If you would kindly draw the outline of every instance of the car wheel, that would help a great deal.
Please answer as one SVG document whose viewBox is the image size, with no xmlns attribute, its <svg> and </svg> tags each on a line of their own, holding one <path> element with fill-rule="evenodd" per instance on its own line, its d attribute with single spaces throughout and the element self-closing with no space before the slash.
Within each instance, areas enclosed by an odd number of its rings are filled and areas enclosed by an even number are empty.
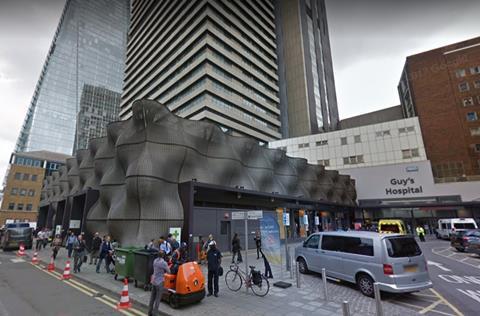
<svg viewBox="0 0 480 316">
<path fill-rule="evenodd" d="M 297 260 L 299 268 L 299 272 L 303 274 L 308 274 L 309 272 L 307 265 L 304 259 L 302 258 L 301 258 L 297 259 Z"/>
<path fill-rule="evenodd" d="M 357 278 L 357 285 L 362 294 L 369 297 L 374 297 L 374 282 L 373 280 L 369 275 L 365 274 L 360 274 Z"/>
</svg>

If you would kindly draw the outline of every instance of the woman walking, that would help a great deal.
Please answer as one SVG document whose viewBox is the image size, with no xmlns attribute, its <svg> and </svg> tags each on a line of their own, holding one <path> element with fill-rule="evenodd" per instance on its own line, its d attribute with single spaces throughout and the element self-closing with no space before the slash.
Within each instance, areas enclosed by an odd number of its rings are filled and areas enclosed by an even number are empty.
<svg viewBox="0 0 480 316">
<path fill-rule="evenodd" d="M 243 262 L 241 253 L 240 238 L 239 238 L 237 233 L 235 233 L 233 238 L 232 241 L 232 263 L 235 263 L 235 257 L 237 254 L 237 264 Z"/>
<path fill-rule="evenodd" d="M 83 235 L 79 235 L 76 241 L 73 246 L 74 264 L 74 273 L 76 273 L 80 272 L 80 268 L 83 263 L 84 259 L 85 256 L 86 258 L 86 244 L 82 236 Z"/>
<path fill-rule="evenodd" d="M 148 316 L 158 315 L 158 309 L 162 296 L 164 289 L 164 273 L 170 273 L 170 270 L 166 261 L 165 260 L 165 252 L 160 249 L 158 258 L 155 259 L 153 263 L 153 273 L 151 277 L 152 289 L 149 305 Z"/>
</svg>

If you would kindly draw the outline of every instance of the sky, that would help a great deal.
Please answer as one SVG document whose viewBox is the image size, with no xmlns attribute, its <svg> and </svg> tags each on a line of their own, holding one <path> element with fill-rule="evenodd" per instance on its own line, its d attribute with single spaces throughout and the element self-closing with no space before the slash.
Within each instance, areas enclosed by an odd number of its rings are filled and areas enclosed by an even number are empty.
<svg viewBox="0 0 480 316">
<path fill-rule="evenodd" d="M 341 119 L 399 104 L 397 86 L 406 56 L 478 36 L 480 36 L 480 20 L 478 16 L 480 9 L 480 1 L 468 0 L 326 0 L 327 13 L 339 111 Z M 0 0 L 0 174 L 2 178 L 7 167 L 9 158 L 14 148 L 17 137 L 62 11 L 65 0 Z"/>
</svg>

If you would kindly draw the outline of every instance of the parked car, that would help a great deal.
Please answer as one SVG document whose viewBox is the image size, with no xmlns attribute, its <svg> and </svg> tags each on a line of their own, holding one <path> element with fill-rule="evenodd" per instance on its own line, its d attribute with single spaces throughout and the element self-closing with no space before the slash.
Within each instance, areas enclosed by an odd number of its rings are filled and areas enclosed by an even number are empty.
<svg viewBox="0 0 480 316">
<path fill-rule="evenodd" d="M 358 288 L 364 295 L 372 297 L 374 294 L 373 283 L 378 282 L 381 291 L 397 293 L 405 293 L 417 291 L 432 287 L 432 283 L 429 277 L 426 263 L 423 253 L 412 235 L 390 234 L 382 234 L 374 232 L 358 231 L 348 231 L 346 232 L 324 232 L 312 234 L 303 244 L 295 249 L 295 257 L 301 273 L 307 273 L 311 271 L 320 273 L 324 267 L 328 277 L 357 284 Z"/>
<path fill-rule="evenodd" d="M 381 233 L 392 233 L 407 234 L 407 230 L 403 220 L 393 219 L 380 219 L 378 223 L 378 232 Z"/>
<path fill-rule="evenodd" d="M 30 227 L 29 223 L 13 223 L 9 224 L 6 224 L 3 231 L 0 241 L 0 247 L 6 250 L 12 249 L 19 248 L 20 244 L 24 244 L 26 249 L 31 249 L 33 242 L 33 228 Z"/>
<path fill-rule="evenodd" d="M 480 238 L 476 237 L 478 238 L 471 238 L 468 245 L 465 249 L 466 252 L 473 253 L 480 255 Z M 478 235 L 478 232 L 477 233 Z"/>
<path fill-rule="evenodd" d="M 474 229 L 478 229 L 478 226 L 473 218 L 454 218 L 450 219 L 440 219 L 438 222 L 438 228 L 436 232 L 437 238 L 442 239 L 450 239 L 453 234 L 463 231 Z"/>
<path fill-rule="evenodd" d="M 452 234 L 451 241 L 451 246 L 455 248 L 455 249 L 460 252 L 466 252 L 471 242 L 474 240 L 480 239 L 480 230 L 463 230 L 465 231 L 460 231 L 454 234 Z"/>
</svg>

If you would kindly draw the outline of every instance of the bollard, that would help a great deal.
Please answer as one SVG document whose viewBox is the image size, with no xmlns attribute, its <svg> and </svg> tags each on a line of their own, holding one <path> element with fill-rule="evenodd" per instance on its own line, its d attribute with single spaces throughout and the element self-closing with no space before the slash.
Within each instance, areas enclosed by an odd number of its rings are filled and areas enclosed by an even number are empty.
<svg viewBox="0 0 480 316">
<path fill-rule="evenodd" d="M 342 305 L 343 315 L 344 316 L 350 316 L 349 302 L 347 301 L 343 301 Z"/>
<path fill-rule="evenodd" d="M 296 260 L 295 265 L 296 282 L 297 288 L 300 288 L 301 284 L 300 286 L 300 276 L 298 263 Z"/>
<path fill-rule="evenodd" d="M 290 278 L 293 279 L 293 262 L 295 262 L 294 256 L 295 255 L 291 253 L 290 264 L 290 270 L 289 268 L 290 274 Z"/>
<path fill-rule="evenodd" d="M 328 300 L 327 285 L 327 280 L 326 269 L 324 268 L 322 268 L 322 278 L 324 293 L 324 299 L 327 300 Z"/>
<path fill-rule="evenodd" d="M 376 303 L 376 315 L 379 316 L 384 316 L 383 309 L 381 301 L 381 297 L 380 292 L 379 285 L 376 281 L 374 284 L 374 296 Z"/>
</svg>

